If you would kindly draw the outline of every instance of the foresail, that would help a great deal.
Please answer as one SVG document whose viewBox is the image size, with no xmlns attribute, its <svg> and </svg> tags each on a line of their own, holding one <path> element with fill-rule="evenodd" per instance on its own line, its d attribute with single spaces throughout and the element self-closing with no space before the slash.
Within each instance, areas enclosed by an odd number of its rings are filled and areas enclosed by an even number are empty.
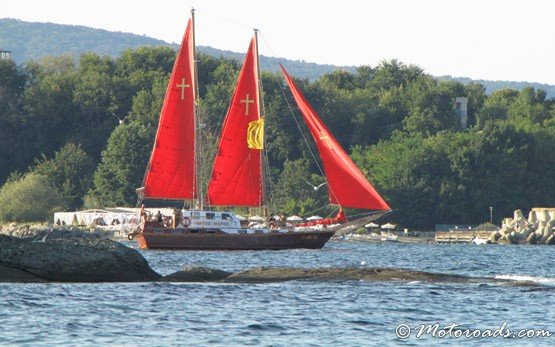
<svg viewBox="0 0 555 347">
<path fill-rule="evenodd" d="M 390 210 L 389 206 L 374 188 L 359 169 L 350 158 L 299 90 L 288 75 L 285 69 L 281 66 L 283 72 L 296 102 L 307 125 L 315 141 L 323 163 L 326 179 L 327 179 L 330 203 L 339 205 L 343 207 L 377 210 Z"/>
<path fill-rule="evenodd" d="M 239 76 L 234 94 L 224 122 L 217 153 L 210 181 L 208 186 L 207 201 L 208 205 L 227 206 L 263 206 L 263 188 L 261 178 L 261 150 L 263 146 L 263 127 L 264 123 L 260 111 L 260 104 L 257 50 L 255 37 L 251 41 L 241 72 Z"/>
<path fill-rule="evenodd" d="M 173 67 L 160 116 L 154 147 L 147 169 L 144 182 L 144 196 L 150 198 L 191 200 L 196 198 L 195 157 L 195 103 L 196 97 L 195 78 L 193 24 L 190 19 Z"/>
</svg>

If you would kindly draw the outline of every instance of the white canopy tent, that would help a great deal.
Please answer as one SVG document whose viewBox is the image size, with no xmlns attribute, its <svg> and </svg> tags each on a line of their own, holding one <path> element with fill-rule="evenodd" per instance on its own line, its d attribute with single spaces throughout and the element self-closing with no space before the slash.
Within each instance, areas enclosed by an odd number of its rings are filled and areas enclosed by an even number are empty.
<svg viewBox="0 0 555 347">
<path fill-rule="evenodd" d="M 288 221 L 295 222 L 299 222 L 303 220 L 300 216 L 294 215 L 290 216 L 285 219 Z"/>
<path fill-rule="evenodd" d="M 311 216 L 306 219 L 310 221 L 311 221 L 323 219 L 323 217 L 316 215 L 312 216 Z"/>
</svg>

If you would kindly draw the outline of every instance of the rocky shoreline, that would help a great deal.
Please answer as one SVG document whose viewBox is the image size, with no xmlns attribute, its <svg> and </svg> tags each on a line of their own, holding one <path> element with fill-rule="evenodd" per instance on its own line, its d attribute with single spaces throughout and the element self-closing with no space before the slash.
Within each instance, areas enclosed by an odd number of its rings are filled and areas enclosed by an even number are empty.
<svg viewBox="0 0 555 347">
<path fill-rule="evenodd" d="M 36 236 L 26 239 L 0 234 L 0 282 L 17 282 L 21 283 L 80 282 L 96 283 L 105 282 L 203 282 L 226 283 L 272 283 L 296 280 L 307 281 L 384 281 L 407 282 L 417 281 L 436 283 L 493 283 L 515 285 L 537 286 L 537 283 L 482 277 L 474 277 L 418 271 L 405 269 L 355 267 L 347 268 L 306 268 L 272 267 L 255 268 L 233 273 L 216 269 L 197 267 L 185 267 L 180 271 L 163 277 L 151 269 L 144 257 L 137 251 L 118 242 L 79 230 L 69 229 L 48 229 L 40 239 Z"/>
</svg>

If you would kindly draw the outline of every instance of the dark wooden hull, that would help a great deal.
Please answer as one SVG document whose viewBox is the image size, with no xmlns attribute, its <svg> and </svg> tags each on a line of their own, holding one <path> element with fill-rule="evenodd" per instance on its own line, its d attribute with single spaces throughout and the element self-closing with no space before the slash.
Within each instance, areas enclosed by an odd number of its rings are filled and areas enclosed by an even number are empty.
<svg viewBox="0 0 555 347">
<path fill-rule="evenodd" d="M 280 232 L 247 234 L 229 234 L 219 230 L 196 230 L 172 229 L 166 228 L 153 230 L 149 228 L 142 231 L 135 236 L 139 246 L 142 249 L 211 250 L 277 250 L 302 248 L 309 249 L 319 249 L 323 247 L 329 239 L 333 236 L 334 232 L 321 230 Z"/>
</svg>

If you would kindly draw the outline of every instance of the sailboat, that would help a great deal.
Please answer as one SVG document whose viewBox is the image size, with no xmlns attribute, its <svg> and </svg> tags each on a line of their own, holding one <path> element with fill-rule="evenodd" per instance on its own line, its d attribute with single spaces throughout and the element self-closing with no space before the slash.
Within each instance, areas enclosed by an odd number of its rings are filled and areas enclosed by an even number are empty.
<svg viewBox="0 0 555 347">
<path fill-rule="evenodd" d="M 232 250 L 250 250 L 302 248 L 317 249 L 322 248 L 335 232 L 326 228 L 328 224 L 347 221 L 341 209 L 339 215 L 316 227 L 303 225 L 299 228 L 271 227 L 245 227 L 234 213 L 203 209 L 204 202 L 210 206 L 230 206 L 263 207 L 267 206 L 263 167 L 264 131 L 264 106 L 262 98 L 258 57 L 257 30 L 251 40 L 222 129 L 218 148 L 205 199 L 198 191 L 197 156 L 196 108 L 198 95 L 195 60 L 194 27 L 194 10 L 180 46 L 166 92 L 154 145 L 145 175 L 143 187 L 137 190 L 143 198 L 194 201 L 195 209 L 175 210 L 169 223 L 159 216 L 153 219 L 141 209 L 142 222 L 139 232 L 132 234 L 141 249 Z M 321 153 L 330 193 L 330 202 L 341 206 L 385 210 L 390 209 L 387 205 L 344 151 L 305 99 L 282 67 L 287 82 Z"/>
</svg>

